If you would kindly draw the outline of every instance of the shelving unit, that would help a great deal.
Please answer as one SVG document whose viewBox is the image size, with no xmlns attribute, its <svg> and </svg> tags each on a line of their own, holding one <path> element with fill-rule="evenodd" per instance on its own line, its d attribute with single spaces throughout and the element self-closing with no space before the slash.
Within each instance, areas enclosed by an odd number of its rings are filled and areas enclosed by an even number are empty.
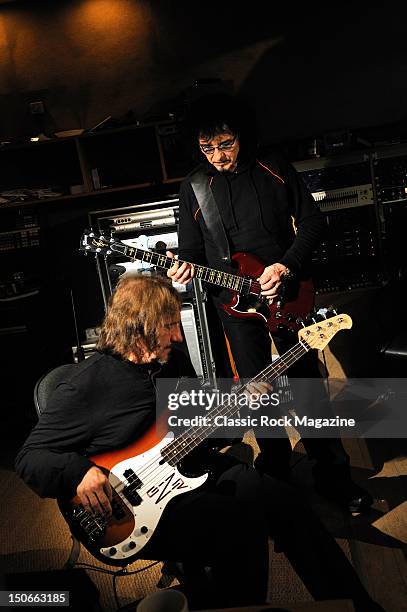
<svg viewBox="0 0 407 612">
<path fill-rule="evenodd" d="M 0 194 L 8 191 L 10 202 L 0 200 L 0 210 L 10 208 L 60 201 L 64 201 L 107 193 L 135 190 L 156 185 L 179 182 L 191 168 L 191 160 L 186 150 L 182 135 L 182 123 L 165 121 L 137 126 L 129 126 L 68 137 L 16 145 L 4 145 L 0 150 Z M 15 200 L 11 201 L 11 191 L 15 191 Z"/>
</svg>

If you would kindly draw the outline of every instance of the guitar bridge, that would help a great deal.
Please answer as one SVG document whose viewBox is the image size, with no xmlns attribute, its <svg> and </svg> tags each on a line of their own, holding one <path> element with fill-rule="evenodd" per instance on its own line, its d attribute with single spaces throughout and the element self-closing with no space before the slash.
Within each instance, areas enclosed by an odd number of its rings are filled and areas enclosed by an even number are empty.
<svg viewBox="0 0 407 612">
<path fill-rule="evenodd" d="M 90 541 L 95 542 L 105 533 L 107 525 L 106 519 L 102 515 L 96 516 L 85 510 L 82 505 L 78 505 L 73 511 L 72 517 L 74 522 L 86 535 L 86 536 Z"/>
</svg>

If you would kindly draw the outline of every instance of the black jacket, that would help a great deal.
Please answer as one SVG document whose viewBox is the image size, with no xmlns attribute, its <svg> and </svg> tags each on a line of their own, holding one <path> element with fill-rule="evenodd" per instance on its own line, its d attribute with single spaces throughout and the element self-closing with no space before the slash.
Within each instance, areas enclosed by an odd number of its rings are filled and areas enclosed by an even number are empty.
<svg viewBox="0 0 407 612">
<path fill-rule="evenodd" d="M 135 441 L 155 420 L 155 398 L 154 375 L 159 368 L 153 364 L 141 365 L 106 354 L 97 353 L 88 359 L 80 363 L 72 374 L 58 385 L 47 403 L 47 408 L 19 452 L 15 462 L 16 471 L 31 488 L 42 497 L 73 497 L 76 493 L 76 488 L 89 468 L 93 466 L 90 456 L 122 448 Z"/>
<path fill-rule="evenodd" d="M 313 249 L 318 243 L 323 232 L 324 220 L 310 193 L 299 175 L 291 165 L 275 155 L 270 155 L 264 158 L 239 165 L 236 172 L 223 174 L 218 172 L 209 164 L 202 164 L 202 170 L 206 173 L 228 237 L 231 254 L 241 251 L 257 255 L 267 266 L 278 261 L 297 273 L 306 273 Z M 179 230 L 179 257 L 190 262 L 205 264 L 215 268 L 227 269 L 221 260 L 216 245 L 205 224 L 188 177 L 181 184 L 180 195 Z"/>
</svg>

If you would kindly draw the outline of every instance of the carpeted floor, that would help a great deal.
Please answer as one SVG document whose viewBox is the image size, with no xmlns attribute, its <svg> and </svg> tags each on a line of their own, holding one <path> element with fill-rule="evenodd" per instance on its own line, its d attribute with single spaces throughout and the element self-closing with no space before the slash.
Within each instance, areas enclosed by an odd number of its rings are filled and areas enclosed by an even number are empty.
<svg viewBox="0 0 407 612">
<path fill-rule="evenodd" d="M 407 567 L 405 555 L 405 546 L 407 542 L 407 505 L 406 498 L 407 468 L 406 447 L 395 440 L 345 440 L 346 449 L 350 453 L 354 479 L 370 491 L 376 501 L 370 514 L 362 517 L 351 517 L 315 494 L 312 487 L 311 464 L 307 459 L 297 435 L 294 430 L 290 435 L 294 449 L 292 460 L 291 480 L 293 485 L 298 487 L 313 506 L 327 527 L 336 538 L 374 598 L 384 606 L 387 612 L 407 612 Z M 70 537 L 68 529 L 53 500 L 40 500 L 13 472 L 14 455 L 25 436 L 20 430 L 18 440 L 14 441 L 6 435 L 2 445 L 3 455 L 0 466 L 0 589 L 2 577 L 19 573 L 51 572 L 62 568 L 70 552 Z M 116 579 L 118 605 L 113 596 L 113 579 L 111 575 L 88 570 L 87 574 L 100 593 L 100 605 L 103 612 L 113 612 L 155 590 L 161 575 L 161 563 L 134 575 L 121 576 Z M 283 555 L 270 550 L 269 599 L 274 605 L 307 602 L 311 597 Z M 106 569 L 82 547 L 79 562 L 92 564 L 101 569 Z M 249 445 L 241 448 L 240 452 L 257 453 L 257 445 L 250 433 L 245 437 Z M 128 570 L 139 570 L 150 563 L 138 560 Z M 24 576 L 20 588 L 24 588 Z M 2 432 L 12 431 L 6 427 Z"/>
<path fill-rule="evenodd" d="M 2 546 L 0 557 L 0 574 L 46 572 L 62 568 L 69 555 L 71 541 L 68 528 L 53 500 L 41 500 L 20 481 L 10 467 L 0 471 L 0 488 L 1 512 L 0 539 Z M 274 604 L 304 602 L 312 599 L 309 594 L 285 558 L 284 554 L 274 552 L 270 543 L 270 587 L 269 598 Z M 120 606 L 124 606 L 155 590 L 161 575 L 161 563 L 135 575 L 121 576 L 117 578 L 117 590 Z M 99 590 L 101 608 L 106 612 L 110 612 L 117 609 L 113 594 L 113 579 L 111 575 L 89 570 L 88 575 Z M 81 546 L 80 562 L 94 565 L 101 570 L 107 568 L 95 559 Z M 337 528 L 343 524 L 342 512 L 338 511 L 330 514 L 331 527 Z M 129 566 L 129 572 L 143 568 L 152 562 L 139 561 Z M 298 463 L 293 472 L 297 472 L 300 466 L 307 471 L 307 461 L 299 453 L 297 459 Z M 340 538 L 340 542 L 346 554 L 351 558 L 350 546 L 347 538 Z M 249 434 L 249 443 L 253 441 Z"/>
</svg>

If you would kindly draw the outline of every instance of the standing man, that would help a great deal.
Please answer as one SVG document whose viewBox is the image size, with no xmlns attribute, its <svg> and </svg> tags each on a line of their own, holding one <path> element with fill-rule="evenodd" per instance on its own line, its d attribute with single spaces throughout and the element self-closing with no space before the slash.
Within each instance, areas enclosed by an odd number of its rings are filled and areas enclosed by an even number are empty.
<svg viewBox="0 0 407 612">
<path fill-rule="evenodd" d="M 56 388 L 38 422 L 17 456 L 15 469 L 28 485 L 42 497 L 79 498 L 86 511 L 105 516 L 107 524 L 112 512 L 112 490 L 107 474 L 92 461 L 92 455 L 124 448 L 139 438 L 154 421 L 156 397 L 154 379 L 161 366 L 168 362 L 173 344 L 181 341 L 179 297 L 166 278 L 126 275 L 120 279 L 101 327 L 97 353 L 79 364 Z M 212 599 L 197 602 L 205 607 L 230 607 L 264 603 L 267 595 L 268 565 L 268 536 L 273 537 L 315 599 L 353 599 L 357 612 L 383 612 L 382 608 L 371 599 L 342 550 L 292 488 L 258 472 L 253 468 L 218 453 L 216 476 L 198 488 L 174 498 L 165 509 L 153 535 L 141 552 L 141 558 L 171 560 L 198 563 L 212 568 L 213 582 Z"/>
<path fill-rule="evenodd" d="M 256 157 L 255 129 L 250 123 L 250 116 L 234 98 L 223 95 L 203 97 L 196 105 L 192 118 L 194 136 L 202 158 L 202 164 L 183 181 L 180 191 L 179 236 L 179 258 L 188 262 L 208 265 L 213 268 L 229 271 L 226 253 L 247 252 L 260 258 L 266 266 L 259 279 L 263 295 L 271 302 L 275 299 L 286 276 L 304 279 L 309 277 L 311 255 L 323 232 L 324 220 L 310 193 L 293 167 L 276 154 L 261 158 Z M 303 442 L 309 458 L 317 460 L 313 469 L 316 489 L 319 493 L 354 512 L 366 511 L 373 501 L 370 495 L 351 480 L 349 458 L 339 438 L 313 439 L 304 437 Z M 222 302 L 228 301 L 228 291 L 214 291 L 210 289 L 232 351 L 239 378 L 251 378 L 271 361 L 271 340 L 266 326 L 257 319 L 241 319 L 228 315 L 222 308 Z M 288 437 L 280 434 L 279 439 L 257 439 L 261 452 L 256 461 L 256 467 L 273 476 L 284 480 L 288 478 L 291 447 Z M 294 400 L 297 413 L 326 417 L 332 416 L 330 406 L 322 383 L 310 385 Z M 320 378 L 317 353 L 312 351 L 289 370 L 289 376 L 299 378 Z M 213 197 L 204 216 L 192 184 L 197 179 L 206 183 Z M 194 275 L 193 265 L 175 263 L 168 273 L 172 279 L 182 283 L 188 283 Z M 272 336 L 280 355 L 289 349 L 298 339 L 284 329 Z M 224 229 L 220 233 L 208 228 L 207 215 L 212 215 L 211 208 L 216 207 L 215 213 Z"/>
</svg>

